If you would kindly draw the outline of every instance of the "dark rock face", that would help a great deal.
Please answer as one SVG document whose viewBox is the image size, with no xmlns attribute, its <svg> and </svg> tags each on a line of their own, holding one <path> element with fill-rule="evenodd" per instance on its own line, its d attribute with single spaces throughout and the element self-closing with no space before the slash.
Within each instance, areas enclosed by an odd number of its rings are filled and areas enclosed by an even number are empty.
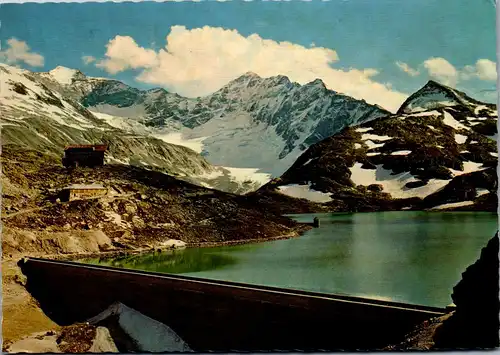
<svg viewBox="0 0 500 355">
<path fill-rule="evenodd" d="M 372 184 L 368 186 L 367 189 L 371 191 L 377 192 L 381 192 L 383 190 L 383 186 L 379 184 Z"/>
<path fill-rule="evenodd" d="M 452 297 L 457 308 L 454 314 L 447 320 L 443 324 L 435 336 L 435 348 L 446 349 L 479 349 L 494 348 L 499 346 L 499 261 L 498 257 L 499 249 L 499 238 L 497 233 L 482 251 L 480 257 L 475 263 L 468 267 L 462 275 L 462 280 L 454 287 Z"/>
<path fill-rule="evenodd" d="M 427 184 L 427 181 L 423 180 L 419 181 L 416 181 L 405 184 L 405 187 L 410 189 L 412 188 L 416 188 L 424 186 Z"/>
<path fill-rule="evenodd" d="M 17 93 L 18 93 L 22 95 L 27 95 L 28 93 L 27 89 L 25 85 L 21 83 L 14 82 L 13 84 L 12 82 L 13 90 Z"/>
</svg>

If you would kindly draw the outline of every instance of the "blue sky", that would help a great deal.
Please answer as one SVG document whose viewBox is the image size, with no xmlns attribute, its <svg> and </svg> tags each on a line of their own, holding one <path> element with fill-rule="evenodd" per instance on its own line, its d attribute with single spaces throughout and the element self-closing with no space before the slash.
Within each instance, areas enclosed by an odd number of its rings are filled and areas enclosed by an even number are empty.
<svg viewBox="0 0 500 355">
<path fill-rule="evenodd" d="M 431 77 L 461 89 L 480 99 L 495 101 L 495 94 L 481 91 L 496 89 L 492 71 L 496 56 L 495 9 L 490 0 L 331 0 L 333 1 L 251 2 L 238 1 L 220 2 L 215 1 L 154 3 L 4 4 L 0 8 L 3 60 L 30 70 L 47 71 L 59 65 L 79 69 L 91 76 L 112 77 L 141 88 L 161 86 L 188 96 L 203 95 L 220 87 L 224 82 L 249 70 L 264 76 L 277 74 L 282 69 L 284 74 L 301 83 L 317 76 L 324 80 L 328 87 L 371 102 L 390 105 L 421 87 Z M 171 39 L 172 50 L 165 50 L 166 40 L 172 26 L 182 26 Z M 130 39 L 114 43 L 114 53 L 106 56 L 107 44 L 117 36 Z M 24 60 L 26 53 L 16 54 L 16 50 L 39 54 L 44 60 Z M 26 47 L 7 42 L 12 38 L 25 42 Z M 270 40 L 264 45 L 255 45 L 263 40 Z M 90 59 L 87 65 L 81 58 L 85 56 Z M 283 40 L 294 45 L 279 45 Z M 228 37 L 228 45 L 221 44 Z"/>
</svg>

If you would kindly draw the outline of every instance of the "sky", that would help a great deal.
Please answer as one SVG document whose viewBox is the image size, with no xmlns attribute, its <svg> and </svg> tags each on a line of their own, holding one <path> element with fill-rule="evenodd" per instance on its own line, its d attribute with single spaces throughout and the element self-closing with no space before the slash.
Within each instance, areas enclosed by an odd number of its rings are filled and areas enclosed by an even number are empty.
<svg viewBox="0 0 500 355">
<path fill-rule="evenodd" d="M 0 61 L 34 71 L 48 71 L 58 66 L 78 69 L 90 76 L 115 78 L 140 89 L 159 87 L 190 97 L 206 96 L 249 70 L 261 76 L 286 75 L 292 80 L 304 84 L 318 78 L 323 80 L 328 88 L 396 111 L 406 97 L 432 79 L 461 90 L 480 100 L 496 102 L 496 47 L 495 8 L 492 0 L 424 0 L 232 1 L 226 2 L 202 0 L 198 2 L 183 2 L 2 4 L 0 8 Z"/>
</svg>

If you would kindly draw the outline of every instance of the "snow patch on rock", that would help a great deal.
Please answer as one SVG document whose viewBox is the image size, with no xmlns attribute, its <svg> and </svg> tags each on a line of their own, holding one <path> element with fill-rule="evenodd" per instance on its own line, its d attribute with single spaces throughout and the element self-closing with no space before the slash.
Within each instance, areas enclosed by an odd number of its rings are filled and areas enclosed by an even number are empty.
<svg viewBox="0 0 500 355">
<path fill-rule="evenodd" d="M 489 193 L 489 190 L 481 188 L 476 188 L 476 196 L 478 197 Z"/>
<path fill-rule="evenodd" d="M 435 110 L 431 111 L 421 112 L 416 113 L 412 113 L 407 116 L 409 117 L 415 117 L 432 116 L 440 116 L 441 114 L 441 113 Z"/>
<path fill-rule="evenodd" d="M 373 140 L 384 141 L 392 139 L 392 137 L 388 136 L 382 136 L 374 134 L 363 134 L 361 139 L 364 141 L 367 140 Z"/>
<path fill-rule="evenodd" d="M 378 148 L 383 146 L 386 144 L 384 143 L 375 143 L 371 140 L 368 140 L 364 142 L 368 147 L 370 149 Z"/>
<path fill-rule="evenodd" d="M 312 189 L 310 184 L 306 185 L 301 185 L 293 184 L 291 185 L 287 185 L 279 187 L 280 192 L 288 196 L 296 198 L 301 198 L 306 199 L 313 202 L 322 203 L 333 201 L 332 200 L 329 193 L 326 193 Z"/>
<path fill-rule="evenodd" d="M 486 167 L 482 167 L 482 163 L 478 163 L 469 161 L 465 161 L 464 163 L 463 161 L 463 166 L 464 170 L 463 171 L 451 169 L 449 169 L 453 174 L 455 176 L 459 176 L 461 175 L 470 173 L 487 169 Z"/>
<path fill-rule="evenodd" d="M 468 137 L 464 135 L 458 134 L 456 134 L 454 135 L 456 143 L 459 144 L 464 144 L 466 141 Z"/>
<path fill-rule="evenodd" d="M 210 172 L 204 172 L 204 173 L 197 176 L 198 178 L 205 179 L 215 179 L 224 176 L 224 173 L 222 169 L 217 169 Z"/>
<path fill-rule="evenodd" d="M 226 167 L 222 167 L 229 171 L 231 180 L 236 182 L 243 183 L 249 181 L 259 182 L 260 186 L 265 184 L 270 181 L 272 177 L 271 174 L 260 172 L 258 168 L 242 168 Z"/>
<path fill-rule="evenodd" d="M 50 71 L 49 71 L 48 75 L 49 73 L 55 80 L 61 84 L 66 85 L 68 85 L 72 83 L 73 78 L 77 72 L 77 70 L 61 66 L 59 66 L 54 69 Z"/>
<path fill-rule="evenodd" d="M 162 242 L 157 246 L 159 246 L 165 248 L 170 248 L 181 249 L 186 247 L 186 243 L 180 240 L 173 239 L 169 239 L 169 240 Z"/>
<path fill-rule="evenodd" d="M 434 90 L 428 91 L 424 94 L 414 97 L 406 106 L 404 112 L 407 113 L 411 113 L 411 114 L 429 110 L 447 106 L 453 106 L 458 103 L 453 99 L 443 90 L 436 88 Z"/>
<path fill-rule="evenodd" d="M 444 112 L 443 123 L 453 128 L 458 130 L 462 129 L 466 130 L 470 130 L 470 127 L 468 127 L 464 125 L 455 119 L 449 112 L 446 111 Z"/>
<path fill-rule="evenodd" d="M 159 133 L 153 134 L 153 136 L 166 142 L 177 145 L 186 147 L 191 149 L 198 153 L 200 153 L 204 150 L 204 146 L 203 142 L 207 137 L 201 137 L 190 139 L 185 138 L 182 133 L 178 132 L 172 132 L 168 133 L 161 134 Z"/>
<path fill-rule="evenodd" d="M 390 154 L 393 155 L 408 155 L 413 151 L 407 150 L 402 150 L 400 151 L 394 151 Z"/>
<path fill-rule="evenodd" d="M 435 210 L 439 210 L 451 208 L 467 206 L 473 205 L 475 203 L 472 201 L 460 201 L 462 202 L 457 202 L 444 204 L 436 206 L 431 209 Z"/>
<path fill-rule="evenodd" d="M 367 132 L 371 130 L 373 130 L 373 128 L 371 127 L 366 127 L 364 128 L 356 128 L 355 131 L 361 133 Z"/>
<path fill-rule="evenodd" d="M 389 193 L 394 198 L 418 197 L 423 198 L 437 191 L 445 186 L 449 181 L 435 179 L 429 180 L 428 184 L 417 188 L 405 188 L 406 183 L 418 181 L 415 177 L 408 172 L 392 175 L 392 171 L 384 169 L 381 165 L 377 165 L 375 169 L 363 169 L 361 163 L 355 163 L 353 167 L 350 168 L 351 174 L 351 180 L 357 185 L 368 186 L 372 184 L 379 184 L 383 186 L 383 192 Z"/>
</svg>

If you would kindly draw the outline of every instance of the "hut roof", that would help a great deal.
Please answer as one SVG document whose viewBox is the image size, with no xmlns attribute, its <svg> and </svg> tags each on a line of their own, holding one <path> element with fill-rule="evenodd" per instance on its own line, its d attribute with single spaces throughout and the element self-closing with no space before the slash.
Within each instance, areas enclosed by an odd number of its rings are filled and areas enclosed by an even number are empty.
<svg viewBox="0 0 500 355">
<path fill-rule="evenodd" d="M 64 149 L 66 150 L 71 149 L 75 149 L 82 148 L 87 149 L 91 148 L 95 150 L 96 151 L 106 151 L 108 147 L 108 146 L 104 144 L 98 145 L 90 145 L 92 144 L 87 145 L 79 144 L 81 145 L 76 144 L 74 145 L 67 145 Z"/>
<path fill-rule="evenodd" d="M 64 188 L 67 189 L 87 189 L 91 190 L 92 189 L 104 189 L 106 188 L 102 185 L 98 184 L 73 184 L 66 187 Z"/>
</svg>

